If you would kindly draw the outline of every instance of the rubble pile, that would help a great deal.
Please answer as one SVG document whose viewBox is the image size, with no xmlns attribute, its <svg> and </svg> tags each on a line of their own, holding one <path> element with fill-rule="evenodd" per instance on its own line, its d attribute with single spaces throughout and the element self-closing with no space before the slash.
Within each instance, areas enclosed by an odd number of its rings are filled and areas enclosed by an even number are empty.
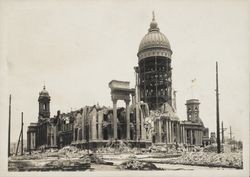
<svg viewBox="0 0 250 177">
<path fill-rule="evenodd" d="M 106 144 L 106 147 L 100 148 L 97 150 L 99 153 L 130 153 L 132 149 L 131 146 L 131 144 L 127 143 L 126 143 L 122 140 L 115 140 L 117 141 L 112 141 Z"/>
<path fill-rule="evenodd" d="M 37 154 L 35 155 L 31 155 L 33 156 L 28 155 L 18 156 L 13 156 L 8 159 L 11 160 L 32 160 L 41 159 L 41 155 Z"/>
<path fill-rule="evenodd" d="M 153 145 L 149 147 L 149 151 L 155 153 L 159 152 L 163 152 L 163 153 L 167 152 L 167 148 L 163 146 L 159 146 Z"/>
<path fill-rule="evenodd" d="M 217 145 L 216 144 L 213 144 L 209 145 L 203 148 L 203 151 L 206 152 L 217 152 Z"/>
<path fill-rule="evenodd" d="M 10 169 L 14 171 L 59 171 L 81 170 L 85 170 L 89 168 L 90 168 L 91 159 L 87 156 L 86 155 L 88 151 L 84 150 L 80 150 L 77 148 L 73 146 L 67 146 L 59 150 L 55 149 L 44 149 L 41 151 L 34 151 L 29 155 L 18 156 L 14 156 L 9 159 Z"/>
<path fill-rule="evenodd" d="M 124 162 L 120 165 L 119 166 L 120 169 L 122 170 L 126 169 L 124 170 L 161 170 L 161 169 L 156 167 L 153 163 L 149 162 L 142 162 L 135 160 L 130 160 L 125 162 Z"/>
<path fill-rule="evenodd" d="M 181 145 L 175 146 L 177 145 L 165 146 L 167 145 L 163 146 L 157 146 L 153 145 L 149 147 L 149 152 L 156 153 L 160 153 L 171 154 L 175 155 L 178 154 L 182 154 L 180 153 L 185 152 L 188 150 L 183 147 L 185 146 L 179 146 Z"/>
<path fill-rule="evenodd" d="M 95 152 L 98 154 L 118 154 L 125 153 L 134 154 L 138 154 L 142 153 L 141 150 L 142 149 L 135 148 L 125 147 L 121 148 L 107 147 L 103 147 L 105 148 L 100 148 Z"/>
<path fill-rule="evenodd" d="M 87 158 L 82 158 L 80 159 L 70 159 L 72 160 L 66 159 L 60 159 L 52 161 L 44 165 L 44 168 L 53 169 L 59 170 L 68 171 L 82 170 L 90 168 L 90 160 Z"/>
<path fill-rule="evenodd" d="M 104 148 L 100 148 L 95 152 L 97 153 L 102 154 L 105 153 L 103 154 L 115 153 L 115 151 L 118 151 L 114 148 L 110 147 L 102 147 Z"/>
<path fill-rule="evenodd" d="M 189 153 L 184 153 L 181 157 L 177 158 L 169 159 L 169 163 L 177 164 L 192 165 L 208 166 L 213 167 L 220 167 L 235 168 L 242 169 L 243 167 L 243 165 L 242 152 L 238 153 L 222 153 L 218 154 L 216 153 L 198 152 L 187 152 Z"/>
</svg>

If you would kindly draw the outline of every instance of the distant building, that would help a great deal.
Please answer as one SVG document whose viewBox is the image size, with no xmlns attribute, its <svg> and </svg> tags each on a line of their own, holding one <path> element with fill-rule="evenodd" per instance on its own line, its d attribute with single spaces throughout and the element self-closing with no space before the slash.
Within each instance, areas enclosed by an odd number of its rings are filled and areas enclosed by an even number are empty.
<svg viewBox="0 0 250 177">
<path fill-rule="evenodd" d="M 170 144 L 183 144 L 200 146 L 210 144 L 209 131 L 204 125 L 199 115 L 199 105 L 200 103 L 198 99 L 191 99 L 186 101 L 187 116 L 187 120 L 181 122 L 177 115 L 176 100 L 176 92 L 172 87 L 172 73 L 171 60 L 172 50 L 169 42 L 165 35 L 161 33 L 154 16 L 148 32 L 141 41 L 138 52 L 138 66 L 134 67 L 136 75 L 136 84 L 135 88 L 130 88 L 129 82 L 123 81 L 112 80 L 109 84 L 111 91 L 112 108 L 102 107 L 98 105 L 86 106 L 78 110 L 67 113 L 61 113 L 58 111 L 56 116 L 50 118 L 50 96 L 48 92 L 45 88 L 40 92 L 38 100 L 39 106 L 38 123 L 32 123 L 28 126 L 27 137 L 27 147 L 29 151 L 41 148 L 60 148 L 67 145 L 73 145 L 82 148 L 96 148 L 106 146 L 116 142 L 121 141 L 130 146 L 148 147 L 153 143 L 161 145 Z M 117 101 L 124 101 L 125 107 L 117 108 Z"/>
<path fill-rule="evenodd" d="M 211 132 L 210 139 L 211 143 L 216 143 L 216 136 L 215 132 Z"/>
<path fill-rule="evenodd" d="M 204 128 L 203 131 L 203 141 L 202 142 L 203 146 L 206 146 L 211 144 L 211 141 L 209 137 L 209 129 L 208 128 Z"/>
<path fill-rule="evenodd" d="M 184 130 L 184 143 L 192 145 L 199 145 L 199 146 L 203 145 L 203 136 L 205 128 L 201 119 L 199 115 L 199 105 L 200 103 L 198 99 L 191 99 L 186 101 L 187 115 L 187 121 L 182 121 L 182 123 Z"/>
</svg>

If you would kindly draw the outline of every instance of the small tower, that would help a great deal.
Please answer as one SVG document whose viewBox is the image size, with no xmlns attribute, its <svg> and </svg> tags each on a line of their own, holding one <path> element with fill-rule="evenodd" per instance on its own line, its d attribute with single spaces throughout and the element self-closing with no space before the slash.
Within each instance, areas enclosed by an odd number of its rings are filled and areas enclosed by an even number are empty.
<svg viewBox="0 0 250 177">
<path fill-rule="evenodd" d="M 198 99 L 190 99 L 186 101 L 187 113 L 187 120 L 193 122 L 198 123 L 200 119 L 199 118 L 199 105 L 200 103 Z"/>
<path fill-rule="evenodd" d="M 39 113 L 38 117 L 40 121 L 41 117 L 42 119 L 45 118 L 49 118 L 50 116 L 50 97 L 48 92 L 45 87 L 46 86 L 44 86 L 42 91 L 39 94 L 38 103 L 39 101 Z"/>
</svg>

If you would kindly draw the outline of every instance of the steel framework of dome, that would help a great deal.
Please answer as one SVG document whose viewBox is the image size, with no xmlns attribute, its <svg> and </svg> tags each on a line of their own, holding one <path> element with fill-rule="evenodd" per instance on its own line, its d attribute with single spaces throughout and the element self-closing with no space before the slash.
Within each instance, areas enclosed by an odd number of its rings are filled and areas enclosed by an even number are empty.
<svg viewBox="0 0 250 177">
<path fill-rule="evenodd" d="M 138 56 L 138 66 L 139 64 L 138 71 L 138 80 L 140 92 L 139 96 L 141 101 L 148 103 L 150 109 L 155 110 L 159 109 L 166 101 L 170 105 L 172 105 L 172 77 L 171 58 L 172 52 L 169 41 L 164 34 L 160 32 L 158 26 L 153 13 L 153 18 L 151 24 L 150 22 L 150 27 L 147 34 L 145 35 L 140 44 L 139 49 L 137 56 Z"/>
</svg>

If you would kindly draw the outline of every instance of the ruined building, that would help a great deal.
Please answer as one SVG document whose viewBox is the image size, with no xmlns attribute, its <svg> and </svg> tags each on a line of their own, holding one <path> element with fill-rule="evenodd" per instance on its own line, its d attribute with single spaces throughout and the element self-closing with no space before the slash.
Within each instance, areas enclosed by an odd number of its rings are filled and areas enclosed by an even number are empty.
<svg viewBox="0 0 250 177">
<path fill-rule="evenodd" d="M 82 148 L 95 148 L 108 146 L 115 142 L 121 141 L 130 146 L 149 147 L 152 143 L 165 145 L 178 144 L 195 145 L 202 146 L 210 143 L 208 128 L 205 128 L 199 114 L 199 105 L 200 103 L 198 99 L 191 99 L 186 101 L 187 119 L 181 122 L 177 114 L 176 103 L 176 93 L 172 87 L 172 69 L 171 65 L 172 59 L 172 50 L 169 42 L 165 35 L 161 33 L 154 16 L 153 17 L 148 32 L 141 41 L 138 52 L 138 66 L 134 67 L 136 75 L 136 84 L 135 88 L 130 88 L 129 82 L 113 80 L 108 85 L 111 91 L 111 100 L 113 104 L 113 108 L 96 105 L 83 107 L 78 110 L 67 113 L 61 113 L 59 110 L 54 117 L 50 117 L 50 96 L 48 92 L 45 88 L 39 93 L 38 104 L 39 102 L 39 113 L 37 123 L 31 123 L 27 132 L 27 147 L 29 151 L 41 148 L 60 148 L 67 145 L 73 145 Z M 124 101 L 125 108 L 116 106 L 118 101 Z"/>
</svg>

